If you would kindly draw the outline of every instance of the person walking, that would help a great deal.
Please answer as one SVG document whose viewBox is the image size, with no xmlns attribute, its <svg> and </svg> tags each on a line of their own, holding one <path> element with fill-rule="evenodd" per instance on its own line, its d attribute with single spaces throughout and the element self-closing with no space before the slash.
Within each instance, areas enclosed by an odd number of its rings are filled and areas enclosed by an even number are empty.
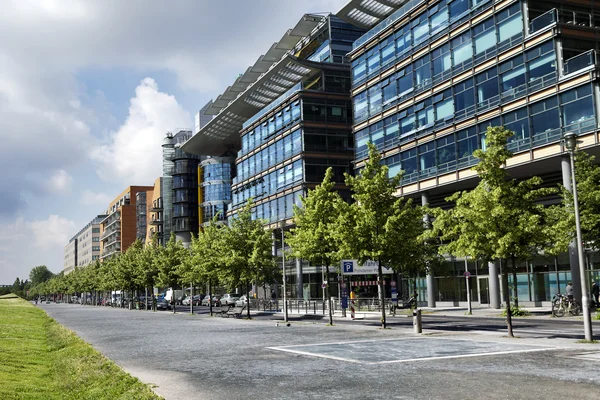
<svg viewBox="0 0 600 400">
<path fill-rule="evenodd" d="M 594 299 L 594 302 L 596 307 L 600 307 L 599 298 L 600 290 L 600 286 L 597 280 L 592 285 L 591 292 Z"/>
<path fill-rule="evenodd" d="M 573 283 L 569 281 L 566 287 L 566 295 L 569 301 L 569 303 L 573 303 L 574 299 L 574 290 L 572 284 Z"/>
</svg>

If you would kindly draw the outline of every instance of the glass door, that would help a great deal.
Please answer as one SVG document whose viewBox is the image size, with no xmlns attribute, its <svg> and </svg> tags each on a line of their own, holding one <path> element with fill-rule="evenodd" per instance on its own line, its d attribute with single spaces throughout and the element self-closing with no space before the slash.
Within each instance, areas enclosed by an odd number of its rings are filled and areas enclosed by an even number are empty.
<svg viewBox="0 0 600 400">
<path fill-rule="evenodd" d="M 478 286 L 479 300 L 480 304 L 489 304 L 489 278 L 487 277 L 479 277 L 478 280 Z"/>
</svg>

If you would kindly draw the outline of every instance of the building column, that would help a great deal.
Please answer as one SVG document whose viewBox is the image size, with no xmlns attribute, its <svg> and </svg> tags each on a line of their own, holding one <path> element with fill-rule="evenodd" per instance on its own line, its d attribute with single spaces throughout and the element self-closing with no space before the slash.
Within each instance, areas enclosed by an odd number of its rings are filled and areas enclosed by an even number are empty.
<svg viewBox="0 0 600 400">
<path fill-rule="evenodd" d="M 488 262 L 489 276 L 488 280 L 489 282 L 489 296 L 490 306 L 495 309 L 500 309 L 501 305 L 500 296 L 500 286 L 498 270 L 496 262 Z"/>
<path fill-rule="evenodd" d="M 297 292 L 297 299 L 302 301 L 303 297 L 303 277 L 302 264 L 302 260 L 298 258 L 296 258 L 296 270 Z"/>
<path fill-rule="evenodd" d="M 582 292 L 577 249 L 575 238 L 570 242 L 568 250 L 571 276 L 571 281 L 573 286 L 575 298 L 581 301 Z M 561 170 L 562 172 L 563 184 L 568 191 L 572 192 L 571 176 L 571 172 L 569 155 L 563 155 L 561 159 Z M 567 283 L 559 282 L 559 292 L 564 292 Z"/>
<path fill-rule="evenodd" d="M 436 308 L 435 291 L 435 282 L 433 272 L 429 271 L 426 276 L 427 288 L 427 301 L 428 307 L 432 308 Z M 427 192 L 421 193 L 421 198 L 422 206 L 428 205 L 428 196 Z M 427 213 L 423 218 L 424 226 L 429 227 L 430 225 L 430 217 Z"/>
</svg>

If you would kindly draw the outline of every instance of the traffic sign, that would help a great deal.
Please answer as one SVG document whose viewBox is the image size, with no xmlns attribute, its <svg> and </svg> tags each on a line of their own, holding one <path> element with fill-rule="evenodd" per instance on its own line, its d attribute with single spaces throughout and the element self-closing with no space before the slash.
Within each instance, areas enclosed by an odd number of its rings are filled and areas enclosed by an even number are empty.
<svg viewBox="0 0 600 400">
<path fill-rule="evenodd" d="M 391 281 L 391 287 L 396 287 L 396 282 L 395 281 Z"/>
<path fill-rule="evenodd" d="M 323 283 L 321 284 L 323 285 L 321 285 L 324 290 L 327 286 L 327 283 L 325 282 Z"/>
<path fill-rule="evenodd" d="M 469 271 L 465 271 L 464 274 L 465 278 L 469 278 L 471 275 Z"/>
<path fill-rule="evenodd" d="M 344 282 L 341 283 L 341 288 L 344 289 L 346 289 L 346 283 Z"/>
</svg>

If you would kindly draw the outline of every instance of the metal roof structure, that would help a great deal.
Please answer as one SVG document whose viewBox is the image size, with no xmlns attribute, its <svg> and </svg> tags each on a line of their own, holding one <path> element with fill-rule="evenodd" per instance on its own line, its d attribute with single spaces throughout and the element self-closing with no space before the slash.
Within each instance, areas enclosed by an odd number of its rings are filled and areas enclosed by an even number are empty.
<svg viewBox="0 0 600 400">
<path fill-rule="evenodd" d="M 288 30 L 279 41 L 273 44 L 266 53 L 258 58 L 256 62 L 237 78 L 235 82 L 230 86 L 220 95 L 215 99 L 211 107 L 206 110 L 206 114 L 216 115 L 238 96 L 257 80 L 261 75 L 265 73 L 287 53 L 291 50 L 304 38 L 308 36 L 320 23 L 324 21 L 325 17 L 320 15 L 305 14 L 294 28 Z"/>
<path fill-rule="evenodd" d="M 182 150 L 193 154 L 221 156 L 226 150 L 239 146 L 240 137 L 239 133 L 243 127 L 243 123 L 279 97 L 302 80 L 320 72 L 322 67 L 321 63 L 304 60 L 300 60 L 292 55 L 288 54 L 273 66 L 246 90 L 229 103 L 218 115 L 209 122 L 195 135 L 182 146 Z"/>
<path fill-rule="evenodd" d="M 273 44 L 265 54 L 259 57 L 257 61 L 242 74 L 206 109 L 205 114 L 216 116 L 181 147 L 187 153 L 219 156 L 229 149 L 239 146 L 239 133 L 242 128 L 243 123 L 279 97 L 303 79 L 307 78 L 321 70 L 319 63 L 298 59 L 292 55 L 293 51 L 302 47 L 313 32 L 327 21 L 327 16 L 310 14 L 305 14 L 294 28 L 288 30 L 279 41 Z"/>
<path fill-rule="evenodd" d="M 369 29 L 373 27 L 390 15 L 409 0 L 350 0 L 336 15 L 349 23 L 362 28 Z"/>
</svg>

